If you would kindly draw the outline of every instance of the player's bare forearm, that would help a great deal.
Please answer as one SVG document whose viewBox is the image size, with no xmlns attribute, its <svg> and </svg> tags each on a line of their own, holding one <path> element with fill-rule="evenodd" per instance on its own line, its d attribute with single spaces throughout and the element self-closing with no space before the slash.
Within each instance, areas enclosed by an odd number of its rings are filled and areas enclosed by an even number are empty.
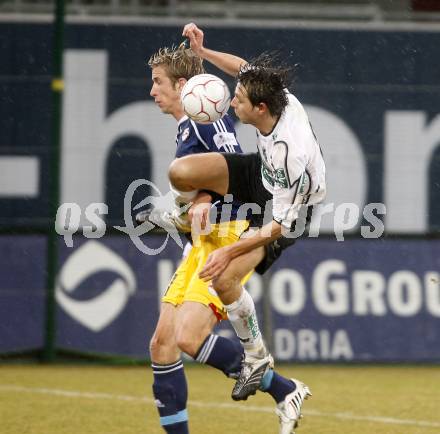
<svg viewBox="0 0 440 434">
<path fill-rule="evenodd" d="M 282 228 L 280 224 L 274 221 L 273 221 L 260 228 L 258 231 L 251 233 L 245 237 L 243 237 L 235 243 L 227 247 L 232 259 L 234 259 L 239 256 L 247 253 L 261 246 L 263 246 L 277 239 L 281 236 L 281 232 Z"/>
<path fill-rule="evenodd" d="M 202 52 L 202 58 L 208 61 L 226 73 L 234 77 L 236 77 L 241 67 L 247 63 L 247 61 L 237 56 L 231 54 L 204 48 Z"/>
<path fill-rule="evenodd" d="M 199 274 L 199 278 L 205 281 L 209 281 L 220 276 L 232 260 L 253 250 L 261 246 L 263 246 L 280 237 L 281 233 L 281 225 L 273 221 L 257 231 L 250 236 L 243 238 L 231 245 L 223 247 L 213 251 L 209 256 L 203 268 Z"/>
<path fill-rule="evenodd" d="M 211 63 L 226 73 L 235 77 L 238 73 L 242 65 L 248 63 L 243 59 L 234 55 L 209 49 L 204 46 L 204 34 L 202 30 L 197 27 L 195 23 L 190 23 L 184 26 L 182 34 L 189 39 L 191 48 L 197 55 Z"/>
</svg>

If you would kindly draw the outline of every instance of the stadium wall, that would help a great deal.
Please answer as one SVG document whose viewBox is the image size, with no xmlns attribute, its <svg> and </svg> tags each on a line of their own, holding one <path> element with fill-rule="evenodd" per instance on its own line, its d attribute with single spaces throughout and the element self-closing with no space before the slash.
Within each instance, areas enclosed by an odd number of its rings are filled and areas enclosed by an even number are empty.
<svg viewBox="0 0 440 434">
<path fill-rule="evenodd" d="M 438 112 L 440 65 L 436 62 L 440 33 L 433 31 L 348 30 L 327 28 L 247 28 L 211 26 L 206 29 L 207 45 L 249 58 L 265 50 L 278 49 L 285 62 L 298 65 L 294 90 L 306 105 L 328 163 L 329 204 L 356 203 L 361 215 L 346 233 L 352 238 L 336 242 L 334 213 L 325 217 L 322 228 L 326 239 L 306 239 L 284 254 L 265 281 L 255 276 L 250 286 L 261 312 L 273 326 L 272 345 L 278 360 L 325 361 L 440 361 L 440 331 L 439 240 L 425 238 L 437 234 L 440 226 L 440 117 Z M 76 202 L 82 210 L 81 225 L 90 225 L 84 210 L 92 203 L 105 203 L 110 207 L 104 229 L 123 223 L 123 199 L 129 183 L 138 178 L 150 179 L 164 195 L 167 190 L 166 169 L 173 156 L 175 121 L 161 114 L 149 97 L 150 82 L 146 60 L 158 47 L 180 42 L 181 26 L 68 24 L 66 30 L 64 113 L 62 143 L 61 202 Z M 45 263 L 46 237 L 35 233 L 52 225 L 48 217 L 50 132 L 51 128 L 51 25 L 44 23 L 0 22 L 0 228 L 4 234 L 0 236 L 0 353 L 7 353 L 42 347 L 44 337 Z M 171 241 L 160 255 L 144 255 L 127 237 L 107 234 L 103 239 L 91 240 L 75 235 L 70 249 L 60 236 L 60 270 L 57 289 L 57 347 L 66 349 L 143 357 L 157 317 L 158 288 L 164 289 L 181 252 Z M 366 224 L 362 211 L 368 203 L 385 203 L 387 211 L 383 218 L 386 234 L 416 235 L 418 239 L 361 239 L 361 227 Z M 240 140 L 246 150 L 253 150 L 254 134 L 251 128 L 237 124 Z M 132 204 L 151 192 L 146 186 L 135 191 Z M 161 237 L 147 237 L 144 243 L 162 243 Z M 269 302 L 269 316 L 263 307 L 263 299 Z M 11 230 L 34 234 L 7 235 Z"/>
</svg>

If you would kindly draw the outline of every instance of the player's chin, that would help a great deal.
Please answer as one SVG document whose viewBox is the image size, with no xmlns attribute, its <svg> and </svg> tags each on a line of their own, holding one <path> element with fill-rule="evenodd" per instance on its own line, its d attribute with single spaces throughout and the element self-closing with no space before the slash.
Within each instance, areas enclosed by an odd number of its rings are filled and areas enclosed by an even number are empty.
<svg viewBox="0 0 440 434">
<path fill-rule="evenodd" d="M 167 114 L 168 112 L 167 107 L 162 104 L 163 103 L 156 103 L 158 102 L 155 103 L 158 108 L 159 108 L 162 113 Z"/>
<path fill-rule="evenodd" d="M 171 111 L 168 107 L 162 106 L 158 106 L 162 113 L 165 114 L 170 114 L 171 112 Z"/>
<path fill-rule="evenodd" d="M 242 114 L 243 113 L 241 113 L 235 109 L 234 108 L 234 113 L 237 118 L 243 123 L 245 123 L 245 119 Z"/>
</svg>

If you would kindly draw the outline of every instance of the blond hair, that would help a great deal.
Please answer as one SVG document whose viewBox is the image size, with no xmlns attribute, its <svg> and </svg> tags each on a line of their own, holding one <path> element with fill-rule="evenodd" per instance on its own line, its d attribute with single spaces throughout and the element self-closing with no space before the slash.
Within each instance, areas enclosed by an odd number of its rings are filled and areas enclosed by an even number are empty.
<svg viewBox="0 0 440 434">
<path fill-rule="evenodd" d="M 184 78 L 187 80 L 196 75 L 204 73 L 205 71 L 202 64 L 203 60 L 190 49 L 186 48 L 184 44 L 182 44 L 178 47 L 173 46 L 171 47 L 165 47 L 161 48 L 151 56 L 148 62 L 149 67 L 152 68 L 159 66 L 164 66 L 172 83 L 176 83 L 179 78 Z"/>
</svg>

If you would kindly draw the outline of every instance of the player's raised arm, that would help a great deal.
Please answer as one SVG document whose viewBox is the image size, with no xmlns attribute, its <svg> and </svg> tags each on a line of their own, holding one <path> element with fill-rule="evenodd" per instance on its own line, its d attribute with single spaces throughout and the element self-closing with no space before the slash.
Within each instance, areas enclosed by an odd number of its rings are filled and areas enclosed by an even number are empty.
<svg viewBox="0 0 440 434">
<path fill-rule="evenodd" d="M 202 30 L 197 27 L 195 23 L 190 23 L 184 26 L 182 35 L 189 39 L 191 48 L 195 53 L 203 59 L 208 61 L 226 73 L 235 77 L 238 73 L 241 66 L 247 63 L 247 61 L 237 56 L 227 53 L 217 51 L 206 48 L 203 44 L 204 38 L 204 34 Z"/>
</svg>

